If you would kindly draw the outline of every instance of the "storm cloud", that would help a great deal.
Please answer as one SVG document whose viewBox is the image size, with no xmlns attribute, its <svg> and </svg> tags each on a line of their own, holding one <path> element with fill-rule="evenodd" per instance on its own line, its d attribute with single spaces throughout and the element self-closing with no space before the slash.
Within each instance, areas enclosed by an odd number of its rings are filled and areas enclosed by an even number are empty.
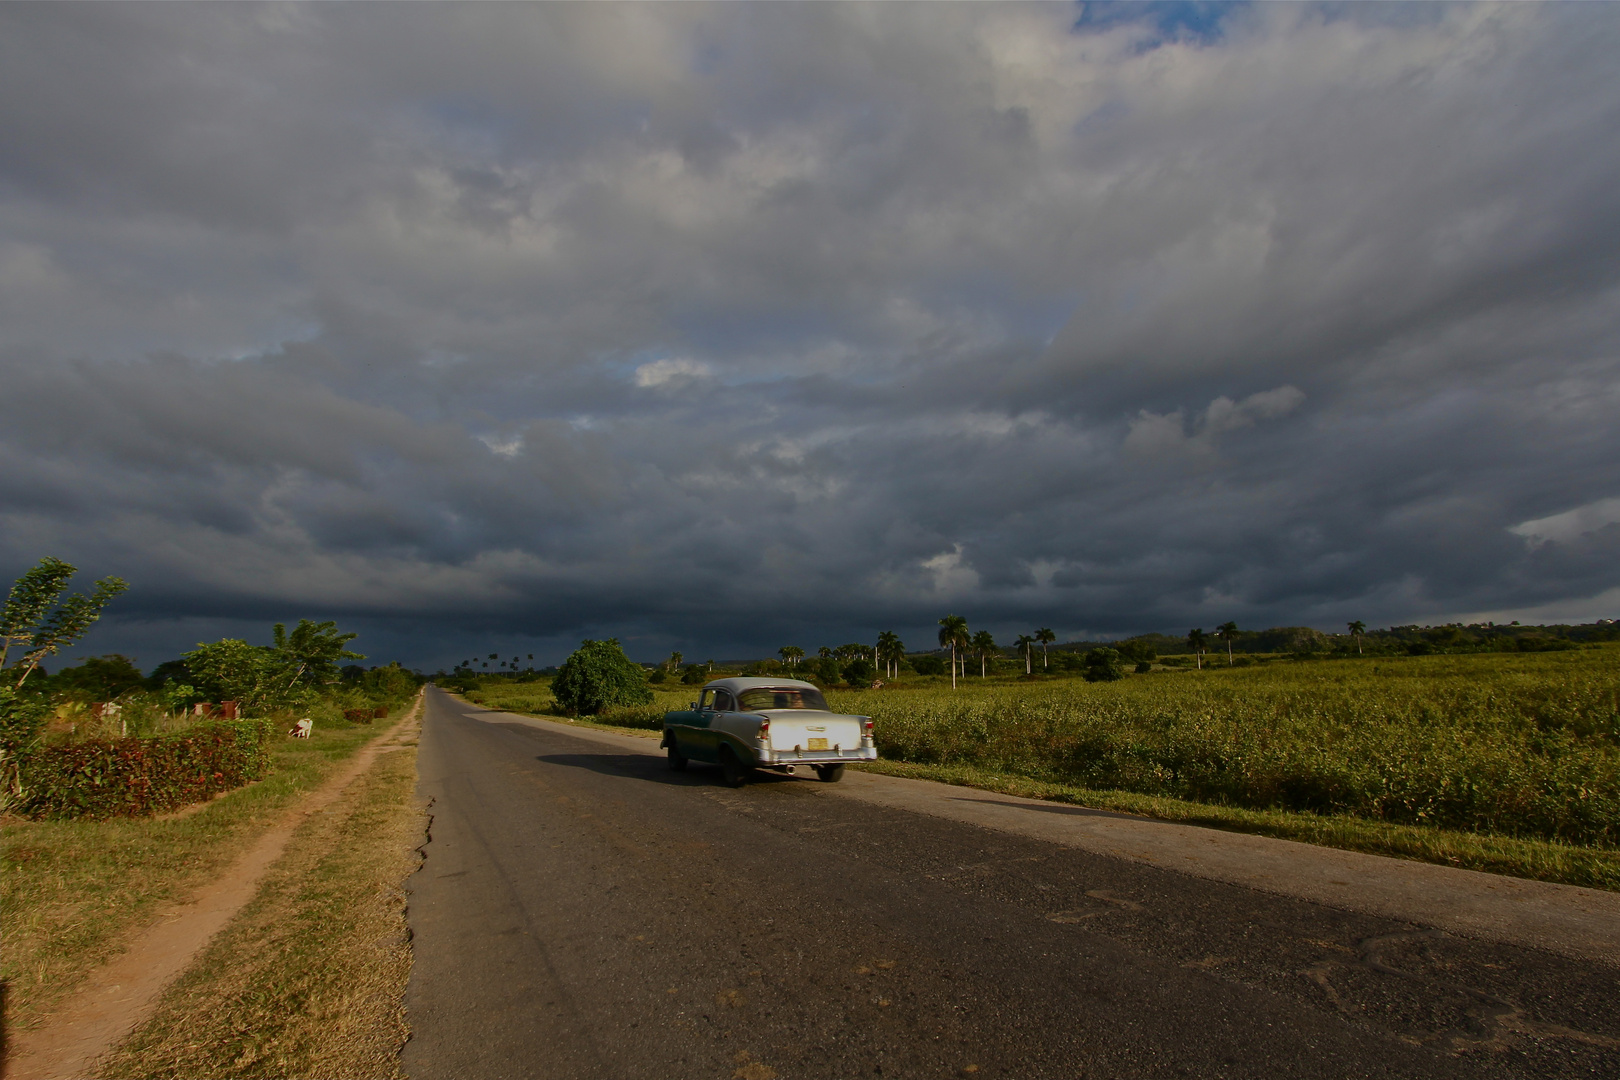
<svg viewBox="0 0 1620 1080">
<path fill-rule="evenodd" d="M 1612 5 L 1112 7 L 985 5 L 82 5 L 0 7 L 0 570 L 11 576 L 49 553 L 133 586 L 84 651 L 125 651 L 149 666 L 202 638 L 310 615 L 363 630 L 362 649 L 432 668 L 496 648 L 554 660 L 583 635 L 619 635 L 636 656 L 742 657 L 898 632 L 919 647 L 947 611 L 1005 635 L 1048 624 L 1064 638 L 1215 625 L 1394 623 L 1477 616 L 1587 619 L 1620 611 L 1620 14 Z"/>
</svg>

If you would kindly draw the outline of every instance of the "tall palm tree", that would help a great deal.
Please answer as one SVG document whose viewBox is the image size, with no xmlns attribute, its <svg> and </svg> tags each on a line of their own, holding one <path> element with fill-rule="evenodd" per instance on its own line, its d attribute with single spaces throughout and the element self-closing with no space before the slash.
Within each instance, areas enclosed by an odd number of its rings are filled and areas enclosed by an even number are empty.
<svg viewBox="0 0 1620 1080">
<path fill-rule="evenodd" d="M 1356 642 L 1358 650 L 1358 655 L 1362 655 L 1362 639 L 1364 635 L 1366 627 L 1364 622 L 1360 620 L 1348 622 L 1347 627 L 1349 632 Z"/>
<path fill-rule="evenodd" d="M 898 663 L 904 656 L 904 644 L 897 634 L 890 631 L 883 631 L 877 638 L 877 650 L 885 666 L 885 671 L 891 679 L 897 677 Z"/>
<path fill-rule="evenodd" d="M 832 658 L 834 654 L 832 648 L 825 646 L 818 648 L 818 657 L 824 660 Z"/>
<path fill-rule="evenodd" d="M 1201 628 L 1196 628 L 1189 631 L 1186 641 L 1189 647 L 1194 651 L 1198 669 L 1201 669 L 1201 659 L 1207 645 L 1207 636 Z"/>
<path fill-rule="evenodd" d="M 981 678 L 987 677 L 987 658 L 999 650 L 992 635 L 988 630 L 982 630 L 975 633 L 970 643 L 981 661 Z"/>
<path fill-rule="evenodd" d="M 678 651 L 673 651 L 667 662 L 670 672 L 678 671 L 683 659 L 683 654 Z"/>
<path fill-rule="evenodd" d="M 1229 621 L 1220 625 L 1216 631 L 1216 636 L 1224 640 L 1228 647 L 1229 659 L 1229 666 L 1233 665 L 1232 643 L 1240 633 L 1235 621 Z"/>
<path fill-rule="evenodd" d="M 1036 642 L 1036 638 L 1027 634 L 1018 636 L 1016 643 L 1017 648 L 1024 653 L 1026 660 L 1026 674 L 1032 674 L 1032 652 L 1033 646 Z"/>
<path fill-rule="evenodd" d="M 1048 668 L 1048 660 L 1047 645 L 1056 641 L 1055 634 L 1050 628 L 1039 628 L 1035 634 L 1035 640 L 1043 646 L 1043 671 Z"/>
<path fill-rule="evenodd" d="M 778 649 L 779 654 L 785 667 L 793 668 L 796 658 L 803 656 L 803 650 L 793 646 L 785 646 Z"/>
<path fill-rule="evenodd" d="M 938 638 L 941 648 L 950 648 L 951 658 L 951 666 L 952 688 L 956 689 L 958 650 L 969 646 L 970 640 L 968 624 L 966 618 L 958 615 L 947 615 L 939 621 L 939 631 Z"/>
</svg>

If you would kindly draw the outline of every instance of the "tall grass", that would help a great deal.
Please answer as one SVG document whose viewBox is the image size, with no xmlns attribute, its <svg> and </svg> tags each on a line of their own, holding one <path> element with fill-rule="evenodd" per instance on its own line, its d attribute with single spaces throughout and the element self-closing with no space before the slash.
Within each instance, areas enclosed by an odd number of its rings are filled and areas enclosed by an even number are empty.
<svg viewBox="0 0 1620 1080">
<path fill-rule="evenodd" d="M 890 760 L 986 768 L 1035 780 L 1250 808 L 1307 811 L 1601 847 L 1616 847 L 1620 832 L 1620 651 L 1609 647 L 1570 653 L 1332 661 L 1137 676 L 1115 683 L 1060 682 L 831 694 L 833 707 L 873 716 L 880 754 Z"/>
</svg>

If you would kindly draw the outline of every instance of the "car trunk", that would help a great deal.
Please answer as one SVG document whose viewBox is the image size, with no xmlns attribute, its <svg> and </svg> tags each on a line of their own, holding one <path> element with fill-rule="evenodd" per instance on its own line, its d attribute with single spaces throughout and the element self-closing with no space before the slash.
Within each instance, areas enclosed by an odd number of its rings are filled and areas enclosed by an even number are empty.
<svg viewBox="0 0 1620 1080">
<path fill-rule="evenodd" d="M 791 751 L 797 748 L 803 751 L 843 749 L 848 750 L 861 747 L 862 723 L 860 718 L 833 713 L 796 709 L 766 711 L 763 715 L 769 718 L 769 748 L 778 752 Z"/>
</svg>

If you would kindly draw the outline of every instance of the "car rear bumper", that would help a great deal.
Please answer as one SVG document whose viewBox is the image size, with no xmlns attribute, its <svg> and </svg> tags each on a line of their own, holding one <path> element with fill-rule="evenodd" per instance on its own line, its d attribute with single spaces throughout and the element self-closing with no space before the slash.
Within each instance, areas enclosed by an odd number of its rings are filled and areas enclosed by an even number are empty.
<svg viewBox="0 0 1620 1080">
<path fill-rule="evenodd" d="M 782 764 L 806 764 L 876 760 L 878 755 L 874 746 L 864 746 L 855 748 L 824 750 L 756 750 L 757 763 L 762 766 Z"/>
</svg>

